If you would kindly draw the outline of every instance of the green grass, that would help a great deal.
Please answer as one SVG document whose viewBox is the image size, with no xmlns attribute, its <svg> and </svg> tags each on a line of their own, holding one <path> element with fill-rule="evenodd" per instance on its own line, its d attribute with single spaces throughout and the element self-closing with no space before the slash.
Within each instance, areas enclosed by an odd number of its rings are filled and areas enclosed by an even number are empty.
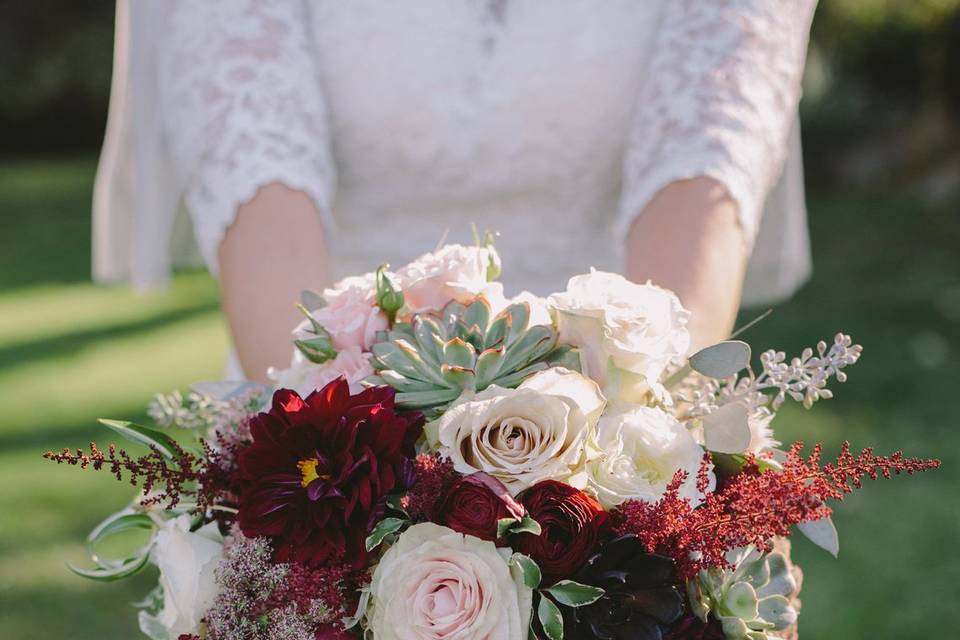
<svg viewBox="0 0 960 640">
<path fill-rule="evenodd" d="M 83 562 L 82 538 L 99 519 L 129 501 L 132 489 L 106 475 L 53 465 L 39 458 L 46 449 L 82 446 L 95 437 L 106 439 L 94 422 L 98 416 L 137 419 L 154 391 L 184 387 L 192 381 L 217 377 L 222 371 L 226 341 L 214 283 L 204 273 L 179 273 L 169 291 L 141 296 L 121 287 L 99 287 L 89 283 L 89 206 L 93 166 L 91 161 L 0 164 L 0 637 L 16 640 L 137 638 L 134 610 L 129 606 L 149 588 L 153 576 L 144 575 L 131 582 L 100 585 L 75 577 L 63 567 L 64 560 Z M 941 457 L 946 465 L 940 472 L 870 485 L 838 507 L 835 519 L 841 534 L 841 555 L 837 561 L 797 537 L 795 556 L 806 571 L 801 628 L 804 640 L 950 637 L 953 608 L 960 599 L 958 580 L 960 422 L 952 405 L 960 367 L 960 228 L 953 211 L 922 209 L 896 199 L 828 197 L 813 201 L 812 218 L 817 273 L 811 285 L 746 336 L 754 345 L 795 351 L 842 328 L 865 346 L 865 354 L 835 398 L 807 411 L 789 406 L 775 423 L 783 440 L 823 441 L 833 453 L 844 439 L 885 452 L 904 447 L 910 454 Z"/>
</svg>

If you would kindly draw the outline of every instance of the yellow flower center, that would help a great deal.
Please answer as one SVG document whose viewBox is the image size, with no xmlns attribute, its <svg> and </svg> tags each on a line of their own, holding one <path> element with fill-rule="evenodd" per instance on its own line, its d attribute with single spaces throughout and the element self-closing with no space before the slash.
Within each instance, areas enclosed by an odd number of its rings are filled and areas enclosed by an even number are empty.
<svg viewBox="0 0 960 640">
<path fill-rule="evenodd" d="M 314 457 L 309 459 L 301 460 L 296 464 L 302 476 L 301 481 L 301 486 L 305 488 L 314 480 L 319 479 L 330 480 L 331 476 L 328 474 L 318 475 L 316 468 L 318 464 L 318 460 Z"/>
</svg>

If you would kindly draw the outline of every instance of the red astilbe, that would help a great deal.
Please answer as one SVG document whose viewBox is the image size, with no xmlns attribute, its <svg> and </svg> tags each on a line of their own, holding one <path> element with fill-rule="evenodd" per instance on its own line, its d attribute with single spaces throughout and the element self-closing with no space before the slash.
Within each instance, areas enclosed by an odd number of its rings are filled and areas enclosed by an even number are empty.
<svg viewBox="0 0 960 640">
<path fill-rule="evenodd" d="M 706 495 L 701 507 L 694 509 L 688 499 L 678 496 L 687 474 L 678 470 L 663 497 L 654 504 L 631 500 L 621 505 L 616 528 L 618 534 L 636 534 L 650 551 L 667 555 L 675 559 L 681 578 L 693 577 L 700 569 L 716 566 L 729 566 L 725 557 L 726 551 L 751 544 L 768 551 L 771 538 L 790 535 L 791 526 L 828 517 L 832 511 L 825 503 L 828 499 L 841 501 L 846 494 L 860 488 L 864 478 L 876 479 L 904 473 L 910 474 L 940 467 L 940 461 L 904 457 L 901 452 L 888 456 L 876 456 L 869 447 L 854 457 L 848 443 L 844 443 L 836 461 L 821 466 L 822 444 L 817 444 L 809 458 L 802 457 L 803 442 L 796 442 L 788 451 L 782 472 L 760 472 L 756 459 L 751 458 L 743 472 L 732 478 L 722 490 Z M 698 476 L 698 488 L 705 493 L 706 458 Z"/>
<path fill-rule="evenodd" d="M 174 508 L 185 495 L 197 495 L 193 485 L 202 479 L 204 466 L 200 458 L 171 440 L 172 458 L 166 458 L 157 447 L 152 446 L 147 454 L 134 458 L 124 450 L 110 444 L 106 453 L 100 450 L 95 442 L 90 442 L 89 454 L 78 448 L 74 454 L 65 447 L 59 454 L 49 450 L 42 456 L 47 459 L 85 469 L 90 468 L 98 471 L 105 468 L 121 482 L 125 471 L 129 476 L 129 482 L 134 486 L 142 485 L 142 492 L 145 497 L 140 501 L 143 506 L 155 505 L 166 500 L 168 509 Z M 162 486 L 163 490 L 150 496 L 154 489 Z"/>
</svg>

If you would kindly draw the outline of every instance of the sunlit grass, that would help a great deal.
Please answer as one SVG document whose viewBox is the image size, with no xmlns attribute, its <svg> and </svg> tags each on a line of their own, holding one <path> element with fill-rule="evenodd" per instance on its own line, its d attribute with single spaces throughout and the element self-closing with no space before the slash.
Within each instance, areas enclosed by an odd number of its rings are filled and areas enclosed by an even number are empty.
<svg viewBox="0 0 960 640">
<path fill-rule="evenodd" d="M 203 273 L 180 273 L 168 291 L 142 296 L 121 287 L 101 287 L 89 283 L 89 203 L 93 166 L 91 161 L 0 165 L 0 638 L 14 640 L 59 638 L 128 640 L 137 637 L 135 611 L 129 606 L 150 588 L 151 576 L 106 586 L 81 579 L 67 572 L 63 562 L 84 563 L 83 538 L 94 524 L 132 499 L 133 489 L 105 474 L 59 466 L 41 459 L 42 451 L 112 439 L 95 421 L 97 417 L 140 419 L 151 394 L 222 374 L 226 343 L 214 282 Z M 910 454 L 943 457 L 946 467 L 937 473 L 871 484 L 839 506 L 835 518 L 842 540 L 839 560 L 797 538 L 795 556 L 807 571 L 801 627 L 803 640 L 949 637 L 954 624 L 952 604 L 960 601 L 960 561 L 954 547 L 960 536 L 960 422 L 953 407 L 960 367 L 960 240 L 955 217 L 944 211 L 915 210 L 908 203 L 832 197 L 815 203 L 812 220 L 817 272 L 811 285 L 746 337 L 759 348 L 778 346 L 792 353 L 843 328 L 865 345 L 865 355 L 835 397 L 807 412 L 791 404 L 775 423 L 782 440 L 823 441 L 831 454 L 848 438 L 855 447 L 872 446 L 885 453 L 903 447 Z"/>
</svg>

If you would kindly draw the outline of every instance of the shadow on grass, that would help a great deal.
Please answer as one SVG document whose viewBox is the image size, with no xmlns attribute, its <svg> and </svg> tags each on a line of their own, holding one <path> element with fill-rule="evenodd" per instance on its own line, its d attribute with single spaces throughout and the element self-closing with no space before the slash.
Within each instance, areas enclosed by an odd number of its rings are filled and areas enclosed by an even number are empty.
<svg viewBox="0 0 960 640">
<path fill-rule="evenodd" d="M 26 362 L 36 363 L 52 357 L 60 358 L 95 346 L 99 342 L 109 341 L 168 326 L 179 321 L 190 319 L 220 309 L 217 301 L 209 301 L 204 303 L 157 313 L 139 321 L 110 324 L 84 330 L 62 334 L 54 338 L 22 341 L 10 346 L 0 349 L 0 371 L 7 369 L 14 369 Z"/>
</svg>

